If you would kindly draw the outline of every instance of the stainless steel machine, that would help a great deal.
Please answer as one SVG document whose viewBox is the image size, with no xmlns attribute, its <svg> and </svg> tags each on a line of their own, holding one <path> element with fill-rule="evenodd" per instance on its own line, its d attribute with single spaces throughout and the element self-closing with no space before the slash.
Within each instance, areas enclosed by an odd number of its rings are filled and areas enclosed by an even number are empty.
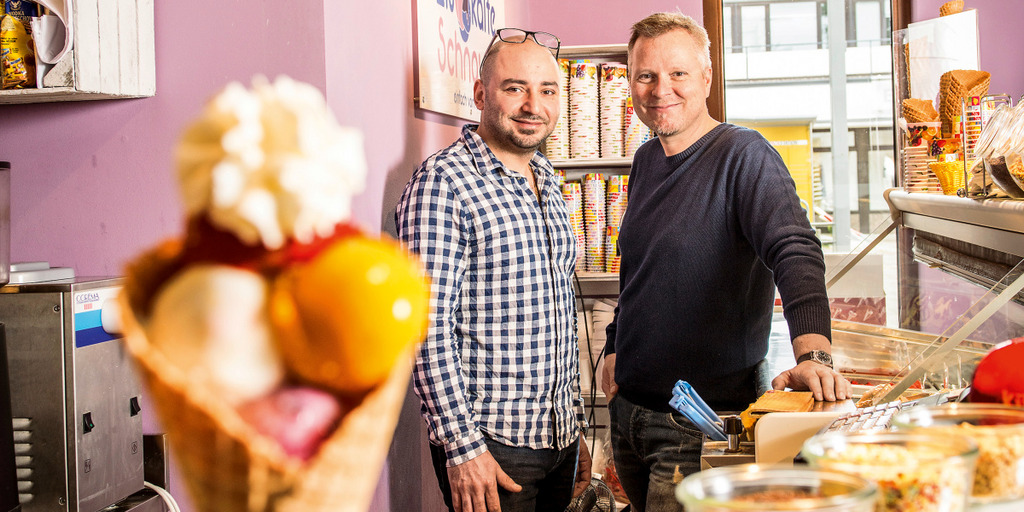
<svg viewBox="0 0 1024 512">
<path fill-rule="evenodd" d="M 11 406 L 18 494 L 23 512 L 99 512 L 144 488 L 143 431 L 139 388 L 122 342 L 103 328 L 103 308 L 114 300 L 121 284 L 117 278 L 90 279 L 72 278 L 18 285 L 12 274 L 11 284 L 0 288 L 0 321 L 5 325 L 10 374 Z"/>
</svg>

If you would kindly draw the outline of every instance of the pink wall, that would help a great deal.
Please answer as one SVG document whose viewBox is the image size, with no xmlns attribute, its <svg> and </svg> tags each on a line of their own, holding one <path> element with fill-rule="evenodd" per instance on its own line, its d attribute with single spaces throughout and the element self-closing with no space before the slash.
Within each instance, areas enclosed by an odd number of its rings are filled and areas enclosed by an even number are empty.
<svg viewBox="0 0 1024 512">
<path fill-rule="evenodd" d="M 1005 93 L 1012 96 L 1015 104 L 1024 92 L 1024 71 L 1019 54 L 1020 48 L 1024 47 L 1024 30 L 1021 30 L 1021 24 L 1024 20 L 1024 4 L 1019 0 L 965 0 L 965 9 L 977 9 L 980 39 L 981 69 L 992 73 L 989 92 L 993 94 Z M 939 17 L 939 9 L 946 0 L 912 0 L 912 21 L 919 21 Z"/>
<path fill-rule="evenodd" d="M 0 105 L 0 159 L 12 162 L 12 261 L 48 260 L 55 265 L 74 267 L 78 275 L 118 275 L 127 258 L 161 238 L 181 231 L 182 212 L 173 175 L 172 150 L 185 123 L 196 114 L 204 100 L 230 80 L 248 80 L 254 73 L 287 74 L 322 87 L 325 83 L 322 21 L 308 14 L 319 11 L 322 0 L 299 0 L 282 10 L 279 3 L 263 0 L 243 3 L 186 1 L 155 2 L 157 95 L 146 99 L 11 105 Z"/>
<path fill-rule="evenodd" d="M 559 37 L 564 45 L 587 45 L 628 43 L 630 25 L 652 13 L 677 10 L 694 18 L 702 23 L 703 4 L 702 0 L 634 0 L 626 2 L 619 0 L 595 0 L 584 2 L 529 0 L 524 28 L 548 31 Z"/>
</svg>

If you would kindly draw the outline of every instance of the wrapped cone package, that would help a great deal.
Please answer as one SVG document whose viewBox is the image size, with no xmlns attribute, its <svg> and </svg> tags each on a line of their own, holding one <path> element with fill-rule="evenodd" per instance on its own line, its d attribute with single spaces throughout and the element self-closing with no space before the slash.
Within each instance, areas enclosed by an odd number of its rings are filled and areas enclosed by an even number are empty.
<svg viewBox="0 0 1024 512">
<path fill-rule="evenodd" d="M 564 184 L 562 188 L 563 197 L 567 204 L 570 218 L 570 222 L 573 228 L 576 243 L 577 253 L 577 259 L 576 264 L 577 270 L 586 270 L 585 262 L 586 246 L 586 235 L 584 225 L 581 183 L 577 182 L 570 182 Z"/>
<path fill-rule="evenodd" d="M 607 189 L 607 218 L 605 257 L 605 272 L 619 272 L 620 256 L 617 243 L 621 219 L 627 206 L 628 176 L 624 175 L 614 175 L 609 177 Z"/>
<path fill-rule="evenodd" d="M 559 87 L 560 99 L 560 112 L 558 120 L 553 131 L 545 142 L 545 155 L 550 159 L 568 159 L 570 155 L 569 119 L 570 115 L 569 104 L 569 77 L 570 61 L 565 59 L 558 59 L 560 74 Z"/>
<path fill-rule="evenodd" d="M 625 150 L 625 157 L 632 158 L 636 151 L 640 146 L 651 138 L 651 133 L 649 128 L 641 122 L 635 112 L 632 102 L 632 98 L 628 98 L 626 109 Z"/>
<path fill-rule="evenodd" d="M 623 152 L 626 100 L 629 95 L 629 86 L 627 77 L 626 66 L 620 63 L 605 63 L 601 65 L 600 99 L 600 157 L 605 158 L 622 158 Z"/>
<path fill-rule="evenodd" d="M 596 64 L 585 61 L 573 61 L 571 68 L 569 84 L 570 94 L 569 128 L 570 134 L 570 153 L 572 158 L 596 158 L 600 156 L 599 133 L 599 88 Z"/>
<path fill-rule="evenodd" d="M 582 184 L 584 221 L 585 222 L 586 242 L 585 270 L 597 272 L 603 272 L 605 268 L 605 242 L 607 221 L 606 214 L 606 185 L 601 175 L 596 173 L 585 174 Z"/>
</svg>

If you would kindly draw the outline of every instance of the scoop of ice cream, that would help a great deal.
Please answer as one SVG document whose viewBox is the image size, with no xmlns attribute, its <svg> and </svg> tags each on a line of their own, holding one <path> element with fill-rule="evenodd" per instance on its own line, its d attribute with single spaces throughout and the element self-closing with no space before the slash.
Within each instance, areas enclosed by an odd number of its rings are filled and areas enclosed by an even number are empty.
<svg viewBox="0 0 1024 512">
<path fill-rule="evenodd" d="M 314 455 L 325 438 L 330 434 L 342 415 L 342 406 L 333 395 L 313 388 L 303 387 L 287 387 L 276 390 L 269 395 L 241 405 L 238 409 L 240 416 L 260 433 L 277 441 L 286 453 L 301 460 L 307 460 Z"/>
<path fill-rule="evenodd" d="M 151 343 L 161 350 L 168 360 L 194 380 L 208 382 L 229 404 L 236 405 L 268 394 L 283 383 L 285 370 L 275 347 L 267 313 L 268 284 L 262 276 L 251 271 L 223 265 L 196 265 L 186 269 L 167 282 L 155 299 L 147 330 Z"/>
<path fill-rule="evenodd" d="M 393 241 L 352 236 L 337 241 L 307 263 L 294 265 L 278 276 L 271 286 L 270 322 L 287 370 L 304 382 L 348 396 L 360 395 L 376 387 L 388 377 L 397 359 L 412 345 L 420 341 L 425 331 L 428 312 L 429 286 L 418 263 Z"/>
<path fill-rule="evenodd" d="M 363 190 L 366 170 L 362 147 L 362 136 L 358 130 L 339 126 L 319 89 L 283 76 L 271 83 L 258 76 L 249 90 L 239 83 L 231 83 L 209 103 L 200 118 L 188 128 L 177 151 L 179 177 L 186 209 L 190 217 L 204 215 L 215 227 L 231 232 L 248 245 L 262 245 L 268 249 L 280 249 L 290 238 L 305 244 L 317 237 L 329 237 L 336 225 L 349 219 L 351 211 L 351 197 Z"/>
</svg>

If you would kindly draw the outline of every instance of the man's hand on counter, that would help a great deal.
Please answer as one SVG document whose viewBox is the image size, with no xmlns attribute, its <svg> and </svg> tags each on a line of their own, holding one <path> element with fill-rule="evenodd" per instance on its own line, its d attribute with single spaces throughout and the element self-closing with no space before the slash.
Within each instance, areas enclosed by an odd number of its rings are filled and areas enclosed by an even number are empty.
<svg viewBox="0 0 1024 512">
<path fill-rule="evenodd" d="M 772 386 L 774 390 L 783 390 L 787 388 L 798 391 L 811 391 L 816 401 L 827 401 L 844 400 L 852 397 L 852 387 L 848 380 L 840 374 L 828 367 L 812 361 L 805 361 L 795 367 L 785 371 L 773 379 Z"/>
<path fill-rule="evenodd" d="M 788 388 L 799 391 L 812 391 L 815 400 L 820 401 L 844 400 L 852 397 L 852 387 L 848 380 L 829 366 L 812 360 L 806 360 L 794 367 L 783 372 L 772 381 L 772 389 L 781 390 Z M 828 338 L 818 334 L 803 334 L 793 340 L 794 355 L 798 356 L 814 350 L 820 350 L 830 352 L 831 347 Z"/>
</svg>

